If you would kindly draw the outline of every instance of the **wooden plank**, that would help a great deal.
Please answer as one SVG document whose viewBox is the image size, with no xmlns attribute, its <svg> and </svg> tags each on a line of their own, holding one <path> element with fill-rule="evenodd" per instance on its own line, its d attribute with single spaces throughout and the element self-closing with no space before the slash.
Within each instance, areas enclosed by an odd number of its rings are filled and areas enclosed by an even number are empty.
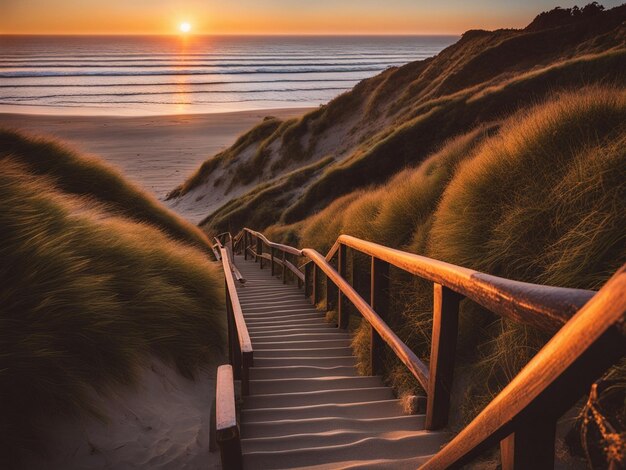
<svg viewBox="0 0 626 470">
<path fill-rule="evenodd" d="M 355 290 L 346 280 L 342 278 L 336 270 L 326 261 L 325 257 L 316 251 L 311 249 L 304 249 L 303 254 L 313 261 L 337 286 L 340 291 L 346 296 L 369 323 L 374 327 L 381 337 L 416 378 L 424 388 L 428 388 L 428 370 L 426 366 L 398 337 L 390 328 L 376 313 L 372 308 Z"/>
<path fill-rule="evenodd" d="M 373 309 L 380 317 L 384 321 L 386 320 L 389 308 L 389 263 L 377 259 L 374 257 L 371 258 L 371 284 L 370 289 L 371 295 L 370 304 Z M 375 328 L 371 327 L 370 367 L 372 375 L 380 375 L 383 371 L 383 366 L 384 342 L 380 335 Z"/>
<path fill-rule="evenodd" d="M 433 321 L 429 374 L 430 378 L 427 394 L 426 430 L 437 430 L 445 427 L 448 420 L 454 368 L 458 329 L 459 303 L 462 297 L 453 291 L 439 284 L 434 284 Z"/>
<path fill-rule="evenodd" d="M 216 384 L 216 408 L 215 419 L 216 437 L 220 450 L 222 464 L 222 468 L 237 470 L 242 468 L 242 454 L 239 429 L 237 422 L 234 387 L 233 371 L 230 365 L 223 365 L 218 368 Z"/>
<path fill-rule="evenodd" d="M 623 266 L 603 287 L 539 352 L 510 383 L 484 410 L 447 445 L 421 468 L 425 470 L 459 468 L 487 449 L 528 423 L 550 418 L 555 420 L 574 405 L 589 388 L 591 384 L 626 353 L 626 266 Z"/>
<path fill-rule="evenodd" d="M 301 281 L 303 282 L 305 280 L 305 276 L 303 272 L 290 262 L 286 259 L 285 264 L 290 271 Z"/>
<path fill-rule="evenodd" d="M 229 332 L 229 357 L 230 361 L 233 366 L 235 376 L 238 380 L 242 380 L 242 387 L 247 395 L 249 385 L 248 375 L 248 368 L 252 365 L 253 349 L 251 339 L 247 328 L 239 300 L 231 267 L 228 254 L 225 248 L 221 249 L 226 288 L 226 304 Z"/>
<path fill-rule="evenodd" d="M 347 329 L 349 321 L 349 312 L 347 302 L 342 290 L 338 288 L 337 306 L 338 316 L 338 326 L 342 329 Z M 338 250 L 338 264 L 339 276 L 345 279 L 346 274 L 347 256 L 346 245 L 339 245 Z"/>
<path fill-rule="evenodd" d="M 379 259 L 422 278 L 445 286 L 498 314 L 552 333 L 557 330 L 578 310 L 594 296 L 594 291 L 537 285 L 500 278 L 440 261 L 394 249 L 346 235 L 341 235 L 338 240 L 342 244 Z"/>
<path fill-rule="evenodd" d="M 301 250 L 295 248 L 290 246 L 272 242 L 265 237 L 262 233 L 254 231 L 250 229 L 246 228 L 244 230 L 251 234 L 261 241 L 266 245 L 270 247 L 276 248 L 277 250 L 292 254 L 298 256 L 302 256 Z"/>
</svg>

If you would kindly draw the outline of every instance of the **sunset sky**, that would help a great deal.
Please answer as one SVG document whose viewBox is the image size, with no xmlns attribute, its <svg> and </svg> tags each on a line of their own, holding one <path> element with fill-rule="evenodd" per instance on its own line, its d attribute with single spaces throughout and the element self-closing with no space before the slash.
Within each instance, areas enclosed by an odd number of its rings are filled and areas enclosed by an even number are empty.
<svg viewBox="0 0 626 470">
<path fill-rule="evenodd" d="M 524 27 L 538 12 L 558 6 L 568 7 L 589 2 L 536 0 L 515 1 L 507 0 L 439 0 L 435 1 L 409 0 L 321 0 L 309 1 L 287 0 L 69 0 L 0 0 L 0 34 L 175 34 L 181 22 L 189 22 L 195 34 L 444 34 L 457 34 L 472 28 L 493 29 L 503 27 Z M 600 2 L 608 8 L 619 5 L 621 0 Z"/>
</svg>

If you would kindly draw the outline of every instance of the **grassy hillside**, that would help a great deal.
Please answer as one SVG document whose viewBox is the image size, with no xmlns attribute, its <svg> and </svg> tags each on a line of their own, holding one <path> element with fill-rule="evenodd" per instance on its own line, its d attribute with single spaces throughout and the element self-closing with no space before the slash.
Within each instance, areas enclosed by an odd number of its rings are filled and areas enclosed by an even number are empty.
<svg viewBox="0 0 626 470">
<path fill-rule="evenodd" d="M 106 419 L 90 400 L 95 392 L 106 395 L 134 384 L 137 371 L 151 355 L 158 357 L 189 378 L 221 357 L 224 345 L 223 279 L 217 265 L 207 259 L 204 237 L 99 161 L 81 156 L 55 144 L 3 131 L 0 159 L 0 286 L 0 438 L 0 460 L 2 468 L 16 468 L 22 455 L 45 450 L 38 429 L 52 417 L 89 414 Z"/>
<path fill-rule="evenodd" d="M 207 214 L 202 226 L 219 230 L 240 228 L 241 220 L 250 219 L 257 211 L 266 214 L 254 227 L 262 229 L 276 222 L 294 223 L 324 208 L 338 198 L 355 190 L 384 182 L 408 166 L 415 166 L 448 140 L 477 127 L 498 124 L 512 114 L 547 98 L 557 91 L 567 91 L 594 84 L 623 86 L 626 82 L 626 74 L 623 64 L 626 59 L 626 5 L 604 12 L 591 9 L 583 15 L 554 18 L 552 14 L 541 16 L 524 30 L 469 31 L 456 43 L 432 58 L 389 69 L 370 79 L 362 81 L 352 90 L 297 120 L 284 122 L 268 119 L 245 135 L 231 148 L 206 162 L 203 169 L 170 195 L 174 199 L 214 198 L 222 206 Z M 287 185 L 285 175 L 322 162 L 324 166 L 301 177 L 296 185 Z M 246 204 L 254 194 L 255 206 Z M 263 185 L 263 195 L 255 185 Z"/>
<path fill-rule="evenodd" d="M 558 94 L 546 102 L 512 116 L 496 128 L 480 128 L 448 142 L 416 168 L 405 170 L 380 187 L 357 191 L 339 199 L 315 215 L 293 224 L 271 226 L 266 232 L 270 239 L 327 251 L 341 232 L 503 277 L 536 283 L 597 290 L 626 260 L 626 89 L 591 87 L 573 94 Z M 544 334 L 492 315 L 466 302 L 461 309 L 459 382 L 455 391 L 456 425 L 467 422 L 508 382 L 548 339 Z M 432 285 L 411 279 L 392 270 L 394 307 L 388 321 L 419 357 L 429 357 L 432 308 Z M 626 362 L 612 372 L 611 394 L 600 398 L 610 409 L 610 419 L 618 429 L 626 423 Z M 415 393 L 419 387 L 401 364 L 390 355 L 387 361 L 387 377 L 400 392 Z M 353 345 L 365 373 L 369 358 L 369 326 L 357 324 Z M 363 294 L 367 297 L 367 283 L 356 281 Z"/>
<path fill-rule="evenodd" d="M 96 158 L 78 154 L 74 150 L 60 142 L 26 135 L 8 130 L 0 129 L 0 159 L 10 157 L 14 160 L 23 163 L 32 174 L 52 177 L 60 190 L 72 195 L 89 198 L 103 204 L 120 215 L 156 226 L 172 237 L 201 249 L 210 251 L 210 245 L 204 233 L 196 227 L 167 209 L 153 197 L 125 178 L 119 170 Z"/>
</svg>

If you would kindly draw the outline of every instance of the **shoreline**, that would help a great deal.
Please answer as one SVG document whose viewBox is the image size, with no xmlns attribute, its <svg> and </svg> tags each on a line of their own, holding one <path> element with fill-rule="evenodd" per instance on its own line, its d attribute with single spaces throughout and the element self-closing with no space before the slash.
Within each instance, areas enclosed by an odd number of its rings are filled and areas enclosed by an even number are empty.
<svg viewBox="0 0 626 470">
<path fill-rule="evenodd" d="M 124 174 L 161 200 L 173 189 L 194 172 L 203 161 L 233 144 L 239 136 L 270 115 L 282 119 L 297 117 L 315 108 L 283 108 L 197 114 L 186 114 L 127 116 L 90 115 L 86 116 L 13 113 L 0 113 L 0 128 L 18 130 L 29 134 L 54 138 L 82 153 L 94 155 L 119 168 Z"/>
</svg>

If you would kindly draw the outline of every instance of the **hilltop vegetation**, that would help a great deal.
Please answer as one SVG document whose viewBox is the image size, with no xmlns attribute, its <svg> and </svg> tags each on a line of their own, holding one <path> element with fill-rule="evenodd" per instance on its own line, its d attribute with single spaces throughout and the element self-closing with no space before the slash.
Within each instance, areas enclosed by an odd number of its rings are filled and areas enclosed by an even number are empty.
<svg viewBox="0 0 626 470">
<path fill-rule="evenodd" d="M 16 468 L 22 457 L 36 451 L 45 452 L 45 439 L 38 430 L 53 417 L 95 416 L 106 420 L 106 415 L 92 403 L 94 394 L 107 395 L 135 384 L 139 369 L 155 356 L 189 378 L 221 357 L 224 344 L 223 296 L 222 277 L 218 267 L 207 259 L 208 244 L 203 234 L 122 178 L 118 172 L 96 159 L 84 157 L 55 143 L 5 131 L 0 134 L 0 260 L 0 415 L 0 460 L 2 468 Z"/>
<path fill-rule="evenodd" d="M 269 118 L 238 140 L 234 146 L 206 162 L 196 175 L 171 193 L 171 203 L 192 203 L 199 198 L 212 199 L 214 207 L 201 224 L 207 230 L 235 230 L 257 213 L 265 213 L 263 220 L 256 220 L 256 229 L 262 229 L 277 222 L 291 224 L 319 211 L 340 197 L 353 191 L 384 182 L 408 166 L 417 165 L 449 139 L 475 128 L 500 123 L 509 115 L 545 99 L 557 91 L 573 90 L 595 84 L 622 86 L 626 81 L 626 5 L 604 12 L 593 8 L 575 16 L 567 9 L 568 20 L 553 21 L 553 14 L 538 17 L 528 28 L 521 30 L 469 31 L 456 43 L 432 58 L 389 69 L 360 83 L 352 90 L 298 119 L 284 122 Z M 297 185 L 285 175 L 303 172 L 305 168 L 315 168 L 300 175 Z M 255 205 L 247 204 L 254 197 Z"/>
</svg>

